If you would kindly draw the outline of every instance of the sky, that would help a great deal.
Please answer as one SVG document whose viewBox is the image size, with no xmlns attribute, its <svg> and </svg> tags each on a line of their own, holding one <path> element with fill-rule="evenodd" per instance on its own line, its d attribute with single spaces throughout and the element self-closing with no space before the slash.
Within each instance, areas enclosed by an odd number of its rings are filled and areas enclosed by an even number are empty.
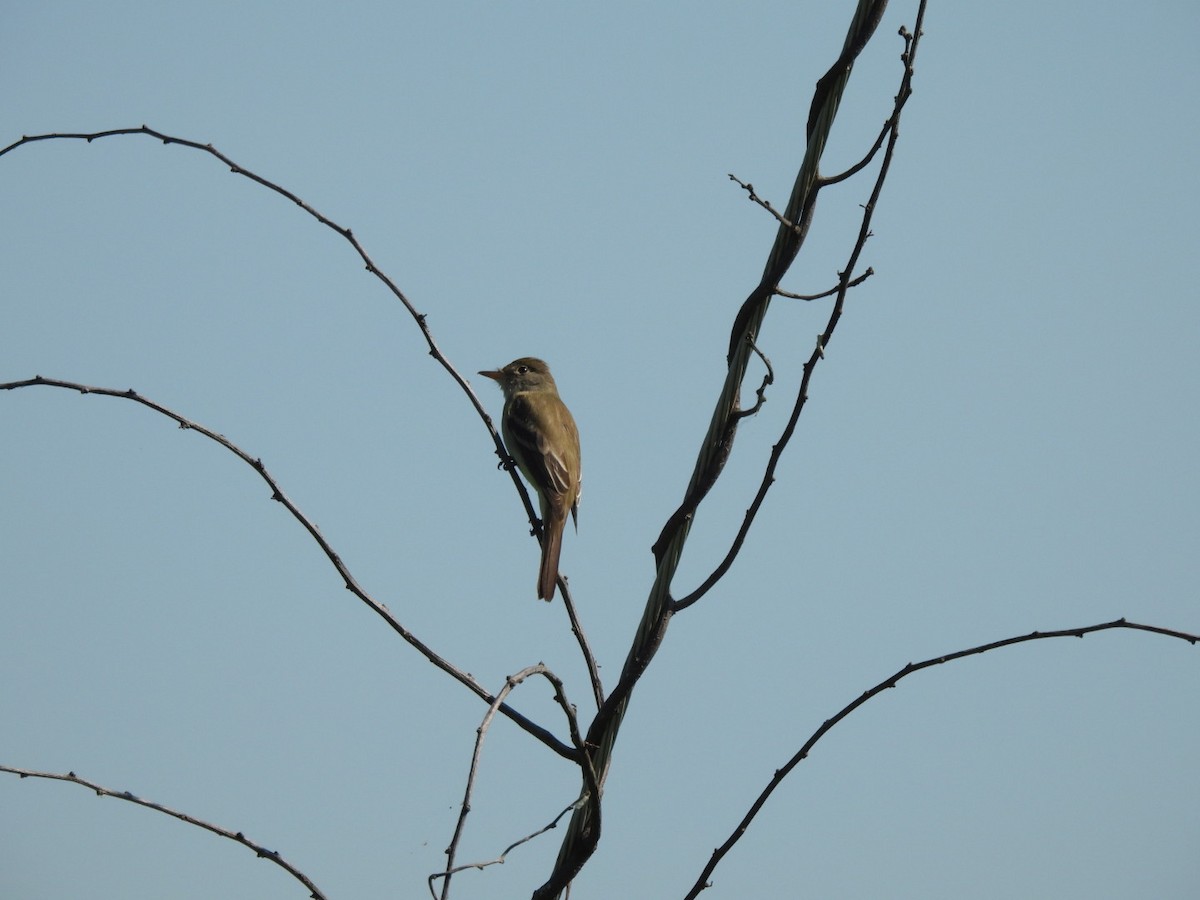
<svg viewBox="0 0 1200 900">
<path fill-rule="evenodd" d="M 860 265 L 876 274 L 851 292 L 769 496 L 730 574 L 675 620 L 628 708 L 606 788 L 601 847 L 575 883 L 571 898 L 681 898 L 772 776 L 828 717 L 906 664 L 1016 635 L 1126 619 L 1200 633 L 1200 364 L 1195 278 L 1200 10 L 1192 3 L 1050 4 L 931 3 L 899 144 Z M 48 2 L 9 4 L 0 36 L 4 146 L 24 135 L 147 126 L 214 147 L 347 227 L 423 315 L 444 353 L 496 417 L 502 396 L 478 371 L 530 354 L 547 359 L 582 432 L 584 485 L 578 532 L 566 535 L 562 564 L 607 687 L 615 683 L 654 575 L 650 545 L 681 498 L 716 400 L 733 315 L 761 272 L 776 224 L 727 177 L 731 172 L 782 208 L 800 162 L 811 88 L 840 50 L 852 3 L 502 4 Z M 485 703 L 423 659 L 349 591 L 311 538 L 249 467 L 218 445 L 130 401 L 40 387 L 0 392 L 0 765 L 76 774 L 243 833 L 299 866 L 329 898 L 422 897 L 452 835 Z M 557 673 L 585 722 L 594 705 L 562 604 L 535 600 L 537 553 L 518 497 L 470 400 L 430 355 L 415 321 L 334 231 L 202 152 L 130 136 L 29 144 L 0 157 L 0 383 L 42 376 L 143 393 L 259 457 L 369 592 L 418 637 L 491 690 L 538 661 Z M 704 898 L 1192 897 L 1200 874 L 1200 647 L 1160 635 L 1118 631 L 1022 644 L 915 673 L 840 722 L 787 778 L 713 877 Z M 0 776 L 0 897 L 303 898 L 300 883 L 233 842 L 75 785 Z M 775 300 L 759 339 L 777 376 L 762 412 L 742 423 L 729 466 L 697 516 L 673 593 L 685 596 L 725 554 L 783 427 L 830 303 Z M 507 721 L 489 728 L 459 861 L 485 861 L 549 822 L 578 795 L 577 770 Z M 821 169 L 833 174 L 858 161 L 889 112 L 917 3 L 893 3 L 851 78 Z M 823 192 L 810 238 L 783 286 L 801 294 L 829 289 L 846 263 L 871 181 L 863 176 Z M 452 882 L 456 898 L 527 897 L 551 870 L 562 828 Z M 566 726 L 544 681 L 518 687 L 511 704 L 562 737 Z"/>
</svg>

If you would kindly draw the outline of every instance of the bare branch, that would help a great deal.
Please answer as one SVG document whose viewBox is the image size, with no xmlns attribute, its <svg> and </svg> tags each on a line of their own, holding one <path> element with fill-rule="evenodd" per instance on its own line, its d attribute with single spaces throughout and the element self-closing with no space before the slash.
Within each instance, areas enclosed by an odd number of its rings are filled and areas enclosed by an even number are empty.
<svg viewBox="0 0 1200 900">
<path fill-rule="evenodd" d="M 1194 646 L 1200 641 L 1200 635 L 1149 625 L 1130 622 L 1123 618 L 1090 626 L 1044 632 L 1037 631 L 988 643 L 907 665 L 856 698 L 823 723 L 785 765 L 779 768 L 724 844 L 717 848 L 684 900 L 692 900 L 711 884 L 707 880 L 722 859 L 744 834 L 753 820 L 774 791 L 793 769 L 806 758 L 815 744 L 836 725 L 875 696 L 897 685 L 899 681 L 921 670 L 998 649 L 1031 641 L 1067 637 L 1081 638 L 1088 634 L 1114 629 L 1138 630 L 1186 641 Z"/>
<path fill-rule="evenodd" d="M 499 856 L 490 860 L 459 865 L 450 870 L 440 873 L 434 873 L 428 876 L 427 882 L 431 895 L 437 900 L 437 895 L 434 889 L 433 884 L 436 879 L 444 877 L 448 879 L 450 875 L 470 869 L 476 869 L 481 870 L 490 866 L 505 863 L 509 852 L 521 845 L 555 828 L 565 815 L 578 807 L 583 800 L 578 800 L 560 811 L 551 822 L 534 832 L 519 839 L 504 849 Z"/>
<path fill-rule="evenodd" d="M 604 691 L 597 663 L 588 641 L 579 620 L 566 578 L 560 572 L 558 580 L 558 589 L 571 624 L 571 629 L 576 639 L 587 668 L 593 695 L 598 710 L 604 703 Z"/>
<path fill-rule="evenodd" d="M 890 122 L 891 128 L 883 157 L 869 200 L 864 206 L 858 235 L 847 262 L 841 273 L 834 304 L 823 332 L 818 336 L 815 347 L 803 368 L 803 373 L 791 414 L 780 437 L 774 445 L 758 490 L 726 555 L 713 571 L 694 591 L 671 604 L 673 613 L 691 606 L 706 594 L 728 571 L 739 552 L 763 502 L 775 479 L 775 472 L 783 453 L 790 441 L 808 398 L 808 388 L 818 362 L 822 359 L 843 311 L 848 289 L 872 273 L 871 268 L 853 283 L 848 276 L 855 268 L 870 233 L 870 224 L 893 158 L 898 137 L 901 112 L 911 94 L 912 64 L 921 32 L 925 4 L 923 0 L 918 10 L 916 36 L 902 28 L 900 32 L 906 44 L 901 58 L 905 65 Z"/>
<path fill-rule="evenodd" d="M 894 125 L 895 111 L 884 123 L 879 134 L 874 143 L 866 155 L 847 170 L 835 176 L 822 177 L 818 183 L 820 187 L 828 187 L 849 179 L 870 164 Z"/>
<path fill-rule="evenodd" d="M 809 386 L 818 361 L 822 360 L 846 303 L 846 294 L 854 284 L 863 282 L 874 270 L 869 269 L 853 281 L 849 278 L 871 233 L 871 220 L 895 153 L 896 139 L 900 138 L 900 113 L 912 93 L 911 82 L 913 70 L 909 60 L 916 49 L 917 38 L 900 31 L 905 38 L 905 69 L 900 80 L 900 89 L 896 94 L 896 106 L 889 120 L 892 127 L 870 198 L 863 206 L 863 217 L 858 229 L 858 235 L 844 269 L 842 269 L 833 308 L 804 369 L 790 418 L 772 449 L 758 489 L 724 558 L 696 589 L 672 605 L 672 612 L 684 610 L 708 593 L 725 575 L 737 557 L 770 489 L 775 481 L 775 470 L 796 429 L 797 423 L 809 398 Z M 924 13 L 924 1 L 917 12 L 918 29 Z"/>
<path fill-rule="evenodd" d="M 760 281 L 743 302 L 734 319 L 727 358 L 728 372 L 684 499 L 669 518 L 651 549 L 660 567 L 673 547 L 680 551 L 695 512 L 723 470 L 732 448 L 740 412 L 740 390 L 745 374 L 749 346 L 754 343 L 772 297 L 806 239 L 815 211 L 816 200 L 820 187 L 818 171 L 825 144 L 855 59 L 872 36 L 886 8 L 886 0 L 859 0 L 841 55 L 819 80 L 813 95 L 806 132 L 808 141 L 787 208 L 784 213 Z M 669 582 L 662 593 L 669 592 Z"/>
<path fill-rule="evenodd" d="M 751 349 L 762 361 L 766 369 L 762 382 L 756 392 L 756 402 L 750 409 L 736 411 L 735 418 L 739 419 L 756 414 L 765 402 L 765 395 L 767 387 L 774 383 L 774 370 L 769 359 L 757 345 L 752 344 Z"/>
<path fill-rule="evenodd" d="M 873 145 L 864 157 L 845 171 L 835 176 L 821 177 L 819 185 L 823 187 L 834 185 L 850 178 L 868 165 L 882 146 L 885 139 L 894 128 L 901 108 L 911 92 L 911 78 L 902 85 L 901 90 L 895 98 L 895 104 L 892 115 L 885 121 Z M 906 46 L 901 58 L 906 67 L 906 75 L 911 76 L 913 52 L 916 39 L 921 33 L 921 28 L 918 24 L 916 37 L 902 25 L 898 33 L 905 41 Z M 918 22 L 923 22 L 924 8 L 918 10 Z"/>
<path fill-rule="evenodd" d="M 795 230 L 797 226 L 786 218 L 773 207 L 770 203 L 759 196 L 756 192 L 752 184 L 743 181 L 733 174 L 729 173 L 728 178 L 735 182 L 747 192 L 749 199 L 769 212 L 783 227 Z"/>
<path fill-rule="evenodd" d="M 53 140 L 82 140 L 88 143 L 105 138 L 117 136 L 143 135 L 160 141 L 165 145 L 175 145 L 200 151 L 210 155 L 227 166 L 233 174 L 240 175 L 286 198 L 319 222 L 344 238 L 353 248 L 364 264 L 367 272 L 375 276 L 402 304 L 419 328 L 428 346 L 430 355 L 441 364 L 469 398 L 477 413 L 494 434 L 497 454 L 504 458 L 502 443 L 486 411 L 466 380 L 448 361 L 437 344 L 427 323 L 427 315 L 418 311 L 409 299 L 386 273 L 380 270 L 350 229 L 335 222 L 291 191 L 235 162 L 212 145 L 165 134 L 143 124 L 139 127 L 114 129 L 91 133 L 51 133 L 25 136 L 0 150 L 0 157 L 30 143 Z M 525 503 L 532 520 L 536 518 L 526 493 Z M 523 486 L 514 473 L 514 482 L 524 494 Z"/>
<path fill-rule="evenodd" d="M 839 283 L 832 288 L 820 293 L 805 295 L 792 293 L 776 287 L 775 294 L 777 296 L 804 301 L 812 301 L 835 295 L 843 289 L 841 279 L 844 273 L 839 273 Z M 848 288 L 856 287 L 864 282 L 870 277 L 875 274 L 873 268 L 869 267 L 864 273 L 846 284 Z"/>
<path fill-rule="evenodd" d="M 580 801 L 574 803 L 558 814 L 550 824 L 510 845 L 496 859 L 486 862 L 455 866 L 455 855 L 470 811 L 473 792 L 484 740 L 489 727 L 501 702 L 520 684 L 533 675 L 540 675 L 550 681 L 555 691 L 555 699 L 564 711 L 572 739 L 584 767 L 588 766 L 588 756 L 579 731 L 575 707 L 567 700 L 562 681 L 543 664 L 539 663 L 506 678 L 505 686 L 499 691 L 478 728 L 462 804 L 453 837 L 446 851 L 448 867 L 443 872 L 431 874 L 428 879 L 431 894 L 438 900 L 432 885 L 437 878 L 444 878 L 440 900 L 448 900 L 451 878 L 454 873 L 471 868 L 481 869 L 489 865 L 503 863 L 509 851 L 555 826 L 560 819 Z"/>
<path fill-rule="evenodd" d="M 253 851 L 258 857 L 272 862 L 281 867 L 304 885 L 314 900 L 325 900 L 326 895 L 319 890 L 309 877 L 283 858 L 279 853 L 248 839 L 242 832 L 234 832 L 164 805 L 141 798 L 128 791 L 116 791 L 77 776 L 73 771 L 63 774 L 22 769 L 6 765 L 0 765 L 0 771 L 14 774 L 20 777 L 64 781 L 89 788 L 102 797 L 112 797 L 163 813 L 179 820 L 240 844 Z"/>
<path fill-rule="evenodd" d="M 378 615 L 400 636 L 438 668 L 450 675 L 486 702 L 491 703 L 495 700 L 475 679 L 446 660 L 421 641 L 395 618 L 386 605 L 377 601 L 358 584 L 343 561 L 313 523 L 287 496 L 260 459 L 253 457 L 225 437 L 132 390 L 118 390 L 35 376 L 30 380 L 0 384 L 0 391 L 37 386 L 64 388 L 82 393 L 130 400 L 149 408 L 177 422 L 180 428 L 197 432 L 225 448 L 255 470 L 271 489 L 272 499 L 282 504 L 308 532 L 331 562 L 348 589 Z M 578 753 L 547 730 L 504 704 L 499 709 L 511 720 L 564 758 L 578 762 Z"/>
<path fill-rule="evenodd" d="M 507 469 L 524 507 L 531 526 L 531 533 L 540 539 L 541 524 L 525 486 L 504 448 L 501 437 L 488 413 L 468 382 L 449 361 L 440 349 L 428 325 L 427 315 L 418 311 L 409 299 L 386 273 L 378 267 L 349 227 L 342 226 L 319 211 L 290 190 L 241 166 L 212 145 L 165 134 L 143 124 L 139 127 L 115 129 L 90 133 L 51 133 L 25 136 L 0 150 L 0 157 L 20 147 L 37 142 L 53 140 L 82 140 L 88 143 L 108 137 L 138 135 L 150 137 L 163 143 L 201 151 L 224 163 L 233 174 L 240 175 L 286 198 L 323 225 L 340 235 L 350 244 L 364 264 L 367 272 L 375 276 L 404 307 L 419 328 L 428 346 L 430 354 L 460 387 L 489 431 L 495 450 L 503 468 Z M 598 705 L 602 700 L 598 670 L 573 610 L 568 610 L 573 628 L 579 641 L 591 676 Z"/>
</svg>

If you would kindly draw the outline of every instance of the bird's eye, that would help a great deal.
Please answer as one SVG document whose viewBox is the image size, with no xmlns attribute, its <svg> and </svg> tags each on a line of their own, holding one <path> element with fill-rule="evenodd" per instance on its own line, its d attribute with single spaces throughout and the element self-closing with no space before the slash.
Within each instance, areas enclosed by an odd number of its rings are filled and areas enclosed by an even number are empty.
<svg viewBox="0 0 1200 900">
<path fill-rule="evenodd" d="M 518 374 L 526 374 L 528 371 L 528 366 L 522 365 L 517 368 Z"/>
</svg>

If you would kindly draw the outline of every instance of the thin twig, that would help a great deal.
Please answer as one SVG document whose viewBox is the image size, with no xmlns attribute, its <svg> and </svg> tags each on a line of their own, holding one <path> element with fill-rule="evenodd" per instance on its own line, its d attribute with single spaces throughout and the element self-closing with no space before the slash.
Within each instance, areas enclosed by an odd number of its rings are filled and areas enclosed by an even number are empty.
<svg viewBox="0 0 1200 900">
<path fill-rule="evenodd" d="M 728 178 L 735 182 L 747 192 L 749 199 L 770 213 L 780 224 L 786 228 L 795 230 L 797 226 L 786 218 L 773 207 L 772 204 L 759 196 L 751 183 L 743 181 L 733 174 L 728 172 Z"/>
<path fill-rule="evenodd" d="M 575 708 L 567 699 L 562 681 L 542 663 L 537 663 L 507 677 L 504 686 L 496 695 L 476 732 L 476 738 L 460 812 L 452 839 L 446 850 L 447 866 L 443 872 L 431 874 L 427 880 L 432 894 L 434 880 L 444 878 L 440 900 L 448 900 L 451 878 L 455 872 L 468 868 L 481 868 L 498 862 L 502 863 L 509 850 L 554 826 L 566 811 L 574 807 L 574 803 L 557 816 L 550 825 L 511 845 L 496 860 L 486 863 L 475 863 L 464 866 L 454 866 L 457 848 L 464 830 L 467 817 L 471 810 L 471 801 L 485 737 L 500 704 L 516 687 L 532 676 L 539 675 L 547 679 L 553 687 L 556 701 L 564 711 L 573 743 L 584 765 L 586 765 L 587 753 L 579 730 Z"/>
<path fill-rule="evenodd" d="M 159 812 L 237 843 L 255 852 L 258 857 L 274 863 L 282 868 L 305 886 L 314 900 L 325 900 L 326 895 L 319 890 L 309 877 L 283 858 L 278 852 L 250 840 L 241 832 L 234 832 L 161 804 L 140 798 L 128 791 L 116 791 L 77 776 L 74 772 L 55 773 L 23 769 L 0 764 L 0 771 L 17 775 L 21 778 L 33 778 L 64 781 L 89 788 L 102 797 L 112 797 Z"/>
<path fill-rule="evenodd" d="M 840 722 L 875 696 L 897 685 L 899 681 L 921 670 L 1001 648 L 1031 641 L 1067 637 L 1081 638 L 1088 634 L 1113 629 L 1138 630 L 1187 641 L 1194 646 L 1200 641 L 1200 635 L 1149 625 L 1130 622 L 1123 618 L 1090 626 L 1044 632 L 1037 631 L 988 643 L 907 665 L 856 698 L 823 723 L 785 765 L 779 768 L 724 844 L 717 848 L 684 900 L 692 900 L 711 884 L 707 880 L 717 865 L 745 833 L 751 823 L 773 792 L 792 770 L 806 758 L 815 744 Z"/>
<path fill-rule="evenodd" d="M 554 819 L 546 825 L 530 834 L 519 839 L 508 846 L 495 858 L 488 860 L 459 865 L 448 871 L 439 873 L 434 873 L 428 876 L 427 882 L 431 894 L 436 900 L 437 896 L 432 883 L 439 878 L 447 878 L 453 874 L 470 869 L 480 870 L 495 865 L 505 863 L 509 852 L 521 845 L 555 828 L 564 816 L 577 808 L 582 801 L 582 798 L 565 807 Z"/>
<path fill-rule="evenodd" d="M 885 139 L 893 127 L 895 119 L 895 110 L 892 116 L 887 119 L 883 125 L 880 132 L 871 148 L 864 157 L 848 169 L 834 176 L 821 177 L 818 183 L 818 187 L 826 187 L 834 185 L 848 179 L 870 164 L 875 155 L 882 146 Z"/>
<path fill-rule="evenodd" d="M 195 431 L 225 448 L 255 470 L 272 490 L 271 499 L 280 502 L 308 532 L 331 562 L 348 589 L 387 623 L 393 630 L 437 667 L 457 680 L 486 702 L 491 703 L 496 699 L 472 677 L 446 660 L 421 641 L 395 618 L 386 605 L 377 601 L 358 584 L 343 561 L 313 523 L 287 496 L 260 459 L 252 456 L 222 435 L 132 390 L 119 390 L 36 376 L 28 380 L 0 384 L 0 391 L 39 386 L 56 387 L 93 395 L 105 396 L 134 401 L 175 421 L 183 429 Z M 501 705 L 500 711 L 522 728 L 563 757 L 578 762 L 578 753 L 547 730 L 506 705 Z"/>
<path fill-rule="evenodd" d="M 478 414 L 494 435 L 497 453 L 503 458 L 503 446 L 487 412 L 465 378 L 451 365 L 438 346 L 428 325 L 426 314 L 420 312 L 389 276 L 377 266 L 349 227 L 344 227 L 322 213 L 291 191 L 235 162 L 211 144 L 203 144 L 197 141 L 165 134 L 143 124 L 139 127 L 113 129 L 90 133 L 51 133 L 25 136 L 0 150 L 0 157 L 27 144 L 52 140 L 82 140 L 88 143 L 105 138 L 118 136 L 143 135 L 160 141 L 165 145 L 174 145 L 197 150 L 210 155 L 227 166 L 233 174 L 240 175 L 286 198 L 319 222 L 344 238 L 353 248 L 364 264 L 367 272 L 375 276 L 402 304 L 419 328 L 428 346 L 430 355 L 439 362 L 467 395 Z M 532 520 L 536 515 L 522 484 L 514 471 L 513 476 L 514 483 L 525 498 L 525 504 Z"/>
<path fill-rule="evenodd" d="M 842 283 L 843 273 L 839 273 L 839 283 L 833 287 L 821 293 L 804 295 L 790 292 L 776 287 L 774 294 L 777 296 L 804 301 L 812 301 L 835 295 L 842 290 Z M 875 274 L 873 268 L 869 267 L 864 273 L 846 284 L 846 287 L 851 288 L 858 286 Z"/>
<path fill-rule="evenodd" d="M 819 182 L 819 186 L 824 187 L 830 186 L 848 179 L 870 164 L 875 155 L 882 146 L 885 139 L 896 126 L 900 110 L 911 91 L 911 79 L 902 86 L 901 92 L 897 94 L 892 115 L 885 121 L 874 143 L 866 155 L 851 167 L 835 176 L 822 177 Z M 906 47 L 901 58 L 906 66 L 907 73 L 911 76 L 912 68 L 913 46 L 916 42 L 913 35 L 902 25 L 898 33 L 905 39 Z M 918 23 L 915 35 L 920 36 L 924 9 L 919 9 L 918 14 Z"/>
<path fill-rule="evenodd" d="M 766 369 L 762 382 L 756 392 L 756 402 L 751 408 L 744 410 L 738 410 L 735 414 L 735 418 L 739 419 L 756 414 L 765 402 L 766 389 L 774 382 L 774 369 L 769 359 L 756 344 L 751 341 L 751 349 L 762 361 Z"/>
<path fill-rule="evenodd" d="M 578 643 L 587 668 L 593 696 L 598 710 L 603 704 L 605 696 L 597 662 L 579 620 L 566 578 L 560 573 L 557 582 L 560 594 L 571 625 L 571 629 Z"/>
</svg>

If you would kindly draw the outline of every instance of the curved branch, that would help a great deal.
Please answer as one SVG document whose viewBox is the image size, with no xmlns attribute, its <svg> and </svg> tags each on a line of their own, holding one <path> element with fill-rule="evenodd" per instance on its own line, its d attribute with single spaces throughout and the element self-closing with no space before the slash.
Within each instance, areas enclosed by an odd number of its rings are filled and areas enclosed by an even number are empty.
<svg viewBox="0 0 1200 900">
<path fill-rule="evenodd" d="M 476 738 L 460 813 L 452 839 L 446 851 L 447 865 L 444 871 L 431 874 L 427 880 L 432 896 L 437 900 L 433 885 L 438 878 L 444 879 L 441 894 L 441 900 L 448 900 L 452 874 L 468 869 L 480 869 L 503 862 L 512 849 L 553 828 L 562 817 L 577 805 L 578 800 L 558 814 L 548 825 L 510 845 L 494 860 L 455 866 L 457 848 L 465 827 L 466 819 L 471 810 L 471 802 L 484 740 L 500 704 L 516 687 L 532 676 L 539 675 L 547 679 L 553 687 L 556 701 L 564 711 L 572 741 L 582 762 L 586 766 L 587 755 L 578 726 L 575 707 L 567 700 L 562 680 L 543 664 L 538 663 L 507 677 L 505 685 L 496 695 L 476 732 Z"/>
<path fill-rule="evenodd" d="M 782 297 L 804 301 L 813 301 L 838 294 L 842 289 L 840 279 L 839 283 L 832 288 L 819 293 L 805 295 L 794 293 L 777 288 L 775 294 Z M 868 267 L 863 274 L 855 278 L 848 283 L 847 287 L 856 287 L 875 274 L 873 267 Z"/>
<path fill-rule="evenodd" d="M 271 489 L 272 499 L 282 504 L 308 532 L 331 562 L 348 589 L 378 615 L 400 636 L 438 668 L 450 675 L 486 702 L 491 703 L 496 699 L 471 676 L 450 663 L 421 641 L 395 618 L 386 605 L 377 601 L 358 584 L 343 561 L 313 523 L 287 496 L 260 459 L 251 456 L 225 437 L 129 389 L 124 391 L 47 378 L 40 376 L 25 381 L 0 383 L 0 391 L 36 386 L 58 387 L 88 394 L 112 397 L 134 401 L 177 422 L 180 428 L 197 432 L 225 448 L 255 470 Z M 522 728 L 564 758 L 578 762 L 578 752 L 564 743 L 547 730 L 506 705 L 501 704 L 500 711 Z"/>
<path fill-rule="evenodd" d="M 255 852 L 258 857 L 274 863 L 284 869 L 308 889 L 313 900 L 325 900 L 326 895 L 319 890 L 309 877 L 283 858 L 280 854 L 250 840 L 241 832 L 234 832 L 158 803 L 146 800 L 126 791 L 116 791 L 79 777 L 73 771 L 64 774 L 28 770 L 0 764 L 0 771 L 17 775 L 21 778 L 33 778 L 64 781 L 90 788 L 99 796 L 119 799 L 166 814 L 179 820 L 240 844 Z"/>
<path fill-rule="evenodd" d="M 233 174 L 240 175 L 280 195 L 293 203 L 317 221 L 343 237 L 353 248 L 364 264 L 367 271 L 378 279 L 402 304 L 419 328 L 428 346 L 430 355 L 447 371 L 468 397 L 480 417 L 492 432 L 498 455 L 504 460 L 503 446 L 490 417 L 464 377 L 451 365 L 436 342 L 427 323 L 427 315 L 418 311 L 409 299 L 386 273 L 379 269 L 350 229 L 335 222 L 291 191 L 235 162 L 212 145 L 165 134 L 143 124 L 139 127 L 114 129 L 91 133 L 51 133 L 25 136 L 0 150 L 0 157 L 23 146 L 37 142 L 55 140 L 80 140 L 90 143 L 96 140 L 117 136 L 142 135 L 161 141 L 165 145 L 176 145 L 200 151 L 210 155 L 227 166 Z M 522 484 L 513 472 L 513 480 L 524 497 L 526 506 L 532 521 L 536 516 Z"/>
<path fill-rule="evenodd" d="M 863 158 L 846 170 L 834 176 L 824 176 L 819 179 L 818 186 L 822 188 L 834 185 L 849 179 L 870 164 L 889 133 L 894 126 L 896 113 L 894 112 L 884 123 L 879 134 L 871 148 Z"/>
<path fill-rule="evenodd" d="M 25 136 L 0 150 L 0 157 L 27 144 L 52 140 L 82 140 L 88 143 L 105 138 L 117 136 L 142 135 L 161 141 L 165 145 L 177 145 L 206 153 L 228 166 L 233 174 L 240 175 L 280 195 L 296 205 L 317 221 L 343 237 L 352 247 L 364 264 L 367 272 L 375 276 L 404 307 L 419 328 L 428 346 L 430 354 L 461 388 L 490 433 L 496 454 L 503 465 L 509 459 L 494 423 L 468 382 L 442 353 L 427 323 L 427 315 L 418 311 L 409 299 L 390 277 L 377 266 L 350 228 L 338 224 L 288 189 L 238 164 L 212 145 L 165 134 L 143 124 L 139 127 L 114 129 L 90 133 L 51 133 Z M 568 612 L 592 679 L 598 705 L 602 702 L 603 692 L 600 688 L 598 669 L 572 609 Z M 505 464 L 527 514 L 533 534 L 540 534 L 540 521 L 515 466 Z"/>
<path fill-rule="evenodd" d="M 751 349 L 763 363 L 766 370 L 759 387 L 756 391 L 756 402 L 751 408 L 737 411 L 735 418 L 740 419 L 757 414 L 766 401 L 766 392 L 768 387 L 775 382 L 774 369 L 769 359 L 757 345 L 752 345 Z"/>
<path fill-rule="evenodd" d="M 753 820 L 774 791 L 788 774 L 807 757 L 814 745 L 836 725 L 875 696 L 897 685 L 899 681 L 921 670 L 1001 648 L 1031 641 L 1067 637 L 1082 638 L 1087 634 L 1114 629 L 1138 630 L 1187 641 L 1194 646 L 1200 641 L 1200 635 L 1149 625 L 1130 622 L 1123 618 L 1086 627 L 1044 632 L 1037 631 L 996 641 L 907 665 L 862 694 L 824 722 L 789 760 L 786 764 L 777 770 L 767 787 L 758 796 L 750 809 L 724 843 L 714 851 L 710 860 L 691 889 L 685 896 L 685 900 L 692 900 L 711 884 L 706 881 L 717 865 L 744 834 Z"/>
</svg>

